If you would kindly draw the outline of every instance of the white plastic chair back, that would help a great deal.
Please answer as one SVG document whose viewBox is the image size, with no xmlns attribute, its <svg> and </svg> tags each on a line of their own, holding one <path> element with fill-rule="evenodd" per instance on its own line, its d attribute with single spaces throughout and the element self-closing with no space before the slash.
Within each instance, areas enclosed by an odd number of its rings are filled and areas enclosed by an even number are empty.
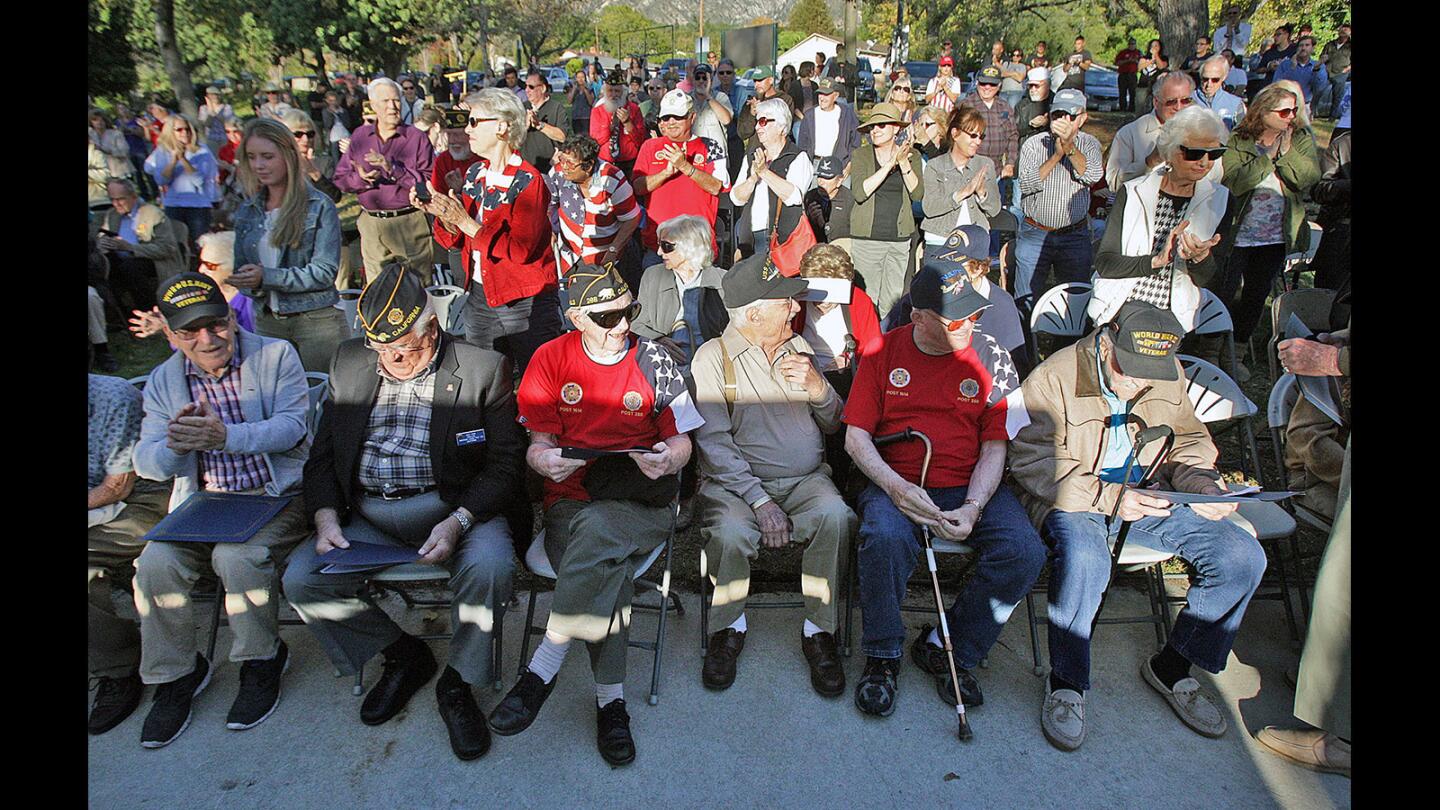
<svg viewBox="0 0 1440 810">
<path fill-rule="evenodd" d="M 1092 284 L 1084 282 L 1071 282 L 1054 286 L 1039 298 L 1031 315 L 1031 332 L 1067 337 L 1081 337 L 1086 333 L 1086 310 L 1092 294 Z"/>
<path fill-rule="evenodd" d="M 452 335 L 463 336 L 463 320 L 460 316 L 461 311 L 468 297 L 468 293 L 459 287 L 452 285 L 434 285 L 426 289 L 432 297 L 441 328 Z"/>
<path fill-rule="evenodd" d="M 545 530 L 542 528 L 532 541 L 525 554 L 525 562 L 530 571 L 540 576 L 553 580 L 557 578 L 552 565 L 548 559 L 544 546 Z M 633 576 L 638 577 L 644 574 L 658 559 L 665 549 L 666 543 L 661 543 L 650 553 L 636 570 Z"/>
<path fill-rule="evenodd" d="M 354 288 L 337 291 L 340 299 L 337 306 L 342 310 L 350 337 L 358 337 L 361 333 L 358 316 L 358 300 L 362 291 Z"/>
<path fill-rule="evenodd" d="M 305 372 L 308 386 L 307 391 L 309 398 L 309 424 L 312 434 L 317 429 L 323 402 L 326 397 L 328 378 L 328 374 L 320 372 Z"/>
<path fill-rule="evenodd" d="M 1294 374 L 1287 372 L 1278 379 L 1270 392 L 1267 404 L 1267 420 L 1269 428 L 1283 430 L 1287 427 L 1291 412 L 1297 403 L 1300 395 L 1297 379 Z"/>
<path fill-rule="evenodd" d="M 1305 251 L 1286 254 L 1285 272 L 1289 273 L 1294 266 L 1300 262 L 1310 263 L 1316 254 L 1319 245 L 1323 237 L 1323 228 L 1314 222 L 1309 222 L 1310 234 L 1310 243 Z"/>
<path fill-rule="evenodd" d="M 1192 332 L 1198 334 L 1220 334 L 1234 331 L 1233 319 L 1225 305 L 1214 293 L 1207 289 L 1202 289 L 1201 303 L 1195 317 L 1195 323 Z"/>
<path fill-rule="evenodd" d="M 1178 355 L 1187 380 L 1187 391 L 1198 418 L 1205 423 L 1248 417 L 1258 412 L 1258 406 L 1246 397 L 1238 384 L 1221 369 L 1202 359 L 1187 355 Z"/>
</svg>

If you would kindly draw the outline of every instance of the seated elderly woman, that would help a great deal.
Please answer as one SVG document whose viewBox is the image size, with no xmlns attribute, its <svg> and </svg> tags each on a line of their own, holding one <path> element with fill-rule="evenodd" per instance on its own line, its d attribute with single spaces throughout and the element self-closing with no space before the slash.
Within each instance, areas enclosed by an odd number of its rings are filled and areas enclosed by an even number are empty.
<svg viewBox="0 0 1440 810">
<path fill-rule="evenodd" d="M 197 241 L 200 247 L 199 272 L 215 281 L 233 311 L 237 324 L 246 331 L 256 332 L 253 300 L 241 294 L 239 289 L 227 283 L 234 271 L 233 261 L 235 232 L 231 230 L 202 234 Z M 134 310 L 130 322 L 129 330 L 137 338 L 143 339 L 162 332 L 164 323 L 158 305 L 148 311 Z"/>
<path fill-rule="evenodd" d="M 1209 174 L 1225 152 L 1229 131 L 1214 112 L 1195 106 L 1177 112 L 1163 125 L 1156 146 L 1165 161 L 1146 174 L 1125 182 L 1117 194 L 1095 261 L 1094 292 L 1087 312 L 1096 325 L 1108 322 L 1126 301 L 1139 300 L 1173 312 L 1185 331 L 1192 330 L 1201 299 L 1200 290 L 1216 273 L 1216 261 L 1211 251 L 1222 239 L 1216 232 L 1229 200 L 1229 191 Z"/>
<path fill-rule="evenodd" d="M 736 218 L 736 231 L 742 242 L 752 241 L 755 255 L 768 255 L 772 234 L 779 245 L 785 245 L 805 219 L 803 196 L 812 184 L 814 173 L 813 161 L 787 138 L 792 118 L 789 106 L 783 100 L 771 98 L 755 106 L 756 137 L 760 145 L 743 158 L 737 180 L 730 192 L 731 203 L 742 207 Z M 782 273 L 794 276 L 799 268 L 780 266 Z"/>
<path fill-rule="evenodd" d="M 710 226 L 702 216 L 682 215 L 658 224 L 657 233 L 662 264 L 651 265 L 645 272 L 639 287 L 640 312 L 632 325 L 632 331 L 667 348 L 685 373 L 696 351 L 702 343 L 721 334 L 729 321 L 721 296 L 720 286 L 724 271 L 714 265 L 713 241 Z"/>
</svg>

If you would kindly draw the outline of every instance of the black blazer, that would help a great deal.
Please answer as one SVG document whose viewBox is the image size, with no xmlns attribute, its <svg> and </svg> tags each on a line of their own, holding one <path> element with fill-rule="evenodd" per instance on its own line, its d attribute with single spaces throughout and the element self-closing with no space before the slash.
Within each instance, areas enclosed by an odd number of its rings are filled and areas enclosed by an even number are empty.
<svg viewBox="0 0 1440 810">
<path fill-rule="evenodd" d="M 521 484 L 526 440 L 518 423 L 511 364 L 504 355 L 460 341 L 442 331 L 439 338 L 440 361 L 436 370 L 430 439 L 432 465 L 441 497 L 447 504 L 466 507 L 482 523 L 501 513 L 508 517 L 518 540 L 528 542 L 529 504 Z M 341 342 L 331 364 L 327 400 L 304 472 L 303 493 L 309 513 L 328 507 L 338 510 L 342 525 L 348 523 L 351 506 L 363 493 L 356 478 L 368 420 L 380 385 L 376 353 L 364 347 L 362 338 Z M 484 442 L 458 446 L 457 434 L 484 429 Z"/>
</svg>

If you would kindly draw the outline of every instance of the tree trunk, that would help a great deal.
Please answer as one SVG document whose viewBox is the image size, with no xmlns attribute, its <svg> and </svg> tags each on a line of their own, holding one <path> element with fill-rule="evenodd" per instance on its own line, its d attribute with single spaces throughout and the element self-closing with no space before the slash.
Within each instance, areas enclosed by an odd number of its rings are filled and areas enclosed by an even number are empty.
<svg viewBox="0 0 1440 810">
<path fill-rule="evenodd" d="M 150 0 L 155 16 L 155 32 L 157 44 L 163 58 L 165 70 L 177 97 L 180 111 L 193 119 L 198 119 L 198 106 L 192 81 L 179 50 L 174 31 L 174 0 Z"/>
<path fill-rule="evenodd" d="M 1156 0 L 1154 21 L 1172 65 L 1172 70 L 1177 70 L 1184 59 L 1194 54 L 1195 43 L 1199 36 L 1210 34 L 1207 0 Z"/>
</svg>

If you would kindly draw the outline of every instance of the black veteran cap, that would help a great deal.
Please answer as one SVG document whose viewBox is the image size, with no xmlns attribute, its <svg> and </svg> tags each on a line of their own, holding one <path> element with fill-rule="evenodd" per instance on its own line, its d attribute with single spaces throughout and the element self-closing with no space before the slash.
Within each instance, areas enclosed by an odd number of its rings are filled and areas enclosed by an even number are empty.
<svg viewBox="0 0 1440 810">
<path fill-rule="evenodd" d="M 158 306 L 170 329 L 182 329 L 201 319 L 222 318 L 229 316 L 230 307 L 217 283 L 205 275 L 193 272 L 183 272 L 164 281 L 157 290 Z"/>
<path fill-rule="evenodd" d="M 992 84 L 996 85 L 1001 84 L 1002 75 L 999 69 L 992 65 L 982 68 L 977 75 L 977 84 Z"/>
<path fill-rule="evenodd" d="M 419 276 L 400 263 L 390 263 L 364 288 L 358 300 L 358 314 L 366 337 L 375 343 L 386 344 L 393 342 L 409 332 L 427 303 L 427 293 Z"/>
<path fill-rule="evenodd" d="M 468 122 L 468 111 L 457 106 L 452 105 L 443 108 L 444 120 L 444 127 L 448 129 L 466 129 Z"/>
<path fill-rule="evenodd" d="M 627 84 L 625 73 L 617 66 L 608 73 L 606 77 L 606 84 L 622 86 Z"/>
<path fill-rule="evenodd" d="M 793 298 L 806 290 L 809 285 L 801 278 L 783 276 L 767 255 L 763 256 L 757 254 L 746 258 L 735 264 L 722 278 L 722 303 L 728 308 L 741 307 L 759 300 Z"/>
<path fill-rule="evenodd" d="M 958 226 L 950 232 L 944 244 L 943 257 L 957 261 L 976 259 L 989 262 L 990 232 L 976 224 Z"/>
<path fill-rule="evenodd" d="M 972 287 L 962 264 L 927 259 L 913 280 L 911 288 L 911 300 L 914 308 L 929 310 L 948 320 L 955 320 L 968 317 L 992 304 Z"/>
<path fill-rule="evenodd" d="M 603 265 L 583 264 L 573 269 L 566 277 L 568 303 L 570 307 L 582 307 L 614 301 L 630 291 L 628 286 L 615 268 L 613 263 Z"/>
<path fill-rule="evenodd" d="M 1132 300 L 1123 304 L 1112 320 L 1112 326 L 1119 328 L 1112 334 L 1117 365 L 1126 376 L 1149 380 L 1174 381 L 1179 378 L 1179 369 L 1174 356 L 1185 331 L 1174 315 L 1168 309 L 1160 309 L 1148 303 Z"/>
</svg>

